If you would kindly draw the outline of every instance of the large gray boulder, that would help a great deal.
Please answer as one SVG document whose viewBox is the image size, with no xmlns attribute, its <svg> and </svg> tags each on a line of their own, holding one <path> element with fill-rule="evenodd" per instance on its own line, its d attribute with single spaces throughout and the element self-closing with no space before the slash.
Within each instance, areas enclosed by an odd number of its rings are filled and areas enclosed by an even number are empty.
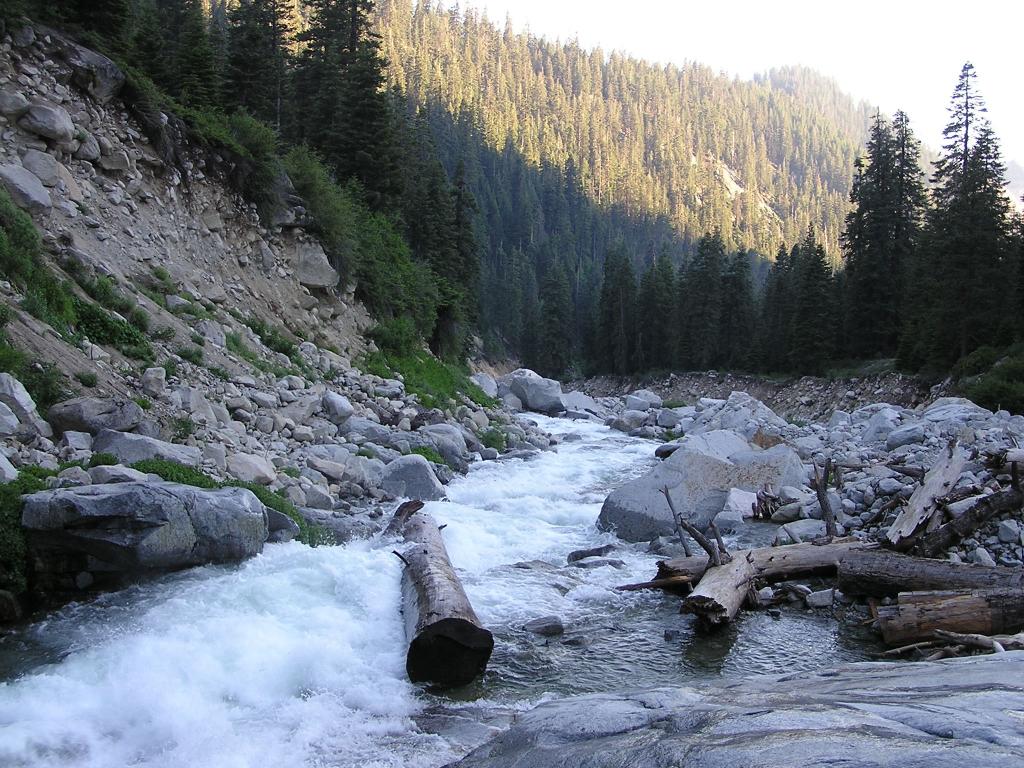
<svg viewBox="0 0 1024 768">
<path fill-rule="evenodd" d="M 60 143 L 68 142 L 74 137 L 75 131 L 73 122 L 68 112 L 62 107 L 46 102 L 38 102 L 30 105 L 28 109 L 20 118 L 18 122 L 19 126 L 25 130 L 47 139 Z"/>
<path fill-rule="evenodd" d="M 47 414 L 47 419 L 57 434 L 67 431 L 77 431 L 95 434 L 103 430 L 115 430 L 121 432 L 133 429 L 141 423 L 145 415 L 140 406 L 134 402 L 109 398 L 89 397 L 81 397 L 59 403 L 51 407 Z"/>
<path fill-rule="evenodd" d="M 530 369 L 517 369 L 503 378 L 511 393 L 521 401 L 526 409 L 546 414 L 556 414 L 566 410 L 561 398 L 562 394 L 560 382 L 544 378 Z"/>
<path fill-rule="evenodd" d="M 662 535 L 672 534 L 676 528 L 662 491 L 667 486 L 677 511 L 702 531 L 723 508 L 730 488 L 756 492 L 769 483 L 776 488 L 786 485 L 803 485 L 806 472 L 797 454 L 784 444 L 765 450 L 753 449 L 738 432 L 718 430 L 700 435 L 689 435 L 680 442 L 680 447 L 647 474 L 613 491 L 604 502 L 598 521 L 598 528 L 612 531 L 626 541 L 648 541 Z"/>
<path fill-rule="evenodd" d="M 198 466 L 202 457 L 201 450 L 197 447 L 169 443 L 155 438 L 136 434 L 119 432 L 111 430 L 103 430 L 96 437 L 93 444 L 93 450 L 98 453 L 110 453 L 125 465 L 148 459 L 158 459 L 172 461 L 190 466 Z"/>
<path fill-rule="evenodd" d="M 764 676 L 689 687 L 666 687 L 622 693 L 594 694 L 552 701 L 518 716 L 511 728 L 455 764 L 460 768 L 622 768 L 627 765 L 648 768 L 765 768 L 776 766 L 867 768 L 1003 768 L 1024 763 L 1024 725 L 1019 714 L 1024 706 L 1024 651 L 929 663 L 858 663 L 819 672 Z"/>
<path fill-rule="evenodd" d="M 763 403 L 745 392 L 733 391 L 725 401 L 702 400 L 703 409 L 695 414 L 694 423 L 686 429 L 688 433 L 700 433 L 721 430 L 734 430 L 749 440 L 759 431 L 776 434 L 787 426 L 786 422 Z"/>
<path fill-rule="evenodd" d="M 268 485 L 274 482 L 277 478 L 277 472 L 273 464 L 265 457 L 249 454 L 236 453 L 228 456 L 226 465 L 229 473 L 234 477 L 244 482 Z"/>
<path fill-rule="evenodd" d="M 296 246 L 293 262 L 293 266 L 296 277 L 302 285 L 315 288 L 332 288 L 338 284 L 340 277 L 331 264 L 324 250 L 320 244 L 315 242 L 303 242 Z"/>
<path fill-rule="evenodd" d="M 112 60 L 90 49 L 79 45 L 51 29 L 40 26 L 40 31 L 48 35 L 57 54 L 71 68 L 73 82 L 80 88 L 86 91 L 101 104 L 106 103 L 119 94 L 126 80 L 124 73 Z"/>
<path fill-rule="evenodd" d="M 396 497 L 431 501 L 444 499 L 445 492 L 430 464 L 423 456 L 412 454 L 398 458 L 386 466 L 383 472 L 381 483 L 382 489 Z"/>
<path fill-rule="evenodd" d="M 52 201 L 49 193 L 38 177 L 22 166 L 10 164 L 0 165 L 0 181 L 16 205 L 29 213 L 36 214 L 48 211 L 52 206 Z"/>
<path fill-rule="evenodd" d="M 328 391 L 324 393 L 321 401 L 321 405 L 325 415 L 328 420 L 335 424 L 340 425 L 348 421 L 354 415 L 354 408 L 348 398 L 334 391 Z"/>
<path fill-rule="evenodd" d="M 238 561 L 259 553 L 268 535 L 267 516 L 263 505 L 250 491 L 238 488 L 207 490 L 171 483 L 131 482 L 43 491 L 26 497 L 21 524 L 28 530 L 33 546 L 85 554 L 122 570 L 171 569 L 210 563 Z"/>
<path fill-rule="evenodd" d="M 640 389 L 625 397 L 625 407 L 630 410 L 640 410 L 645 411 L 651 409 L 658 409 L 662 407 L 663 401 L 661 397 L 648 389 Z"/>
<path fill-rule="evenodd" d="M 32 423 L 40 419 L 34 400 L 20 381 L 9 373 L 0 373 L 0 402 L 7 406 L 21 423 Z"/>
<path fill-rule="evenodd" d="M 483 391 L 485 395 L 494 398 L 498 397 L 498 386 L 493 376 L 483 372 L 470 375 L 470 380 Z"/>
</svg>

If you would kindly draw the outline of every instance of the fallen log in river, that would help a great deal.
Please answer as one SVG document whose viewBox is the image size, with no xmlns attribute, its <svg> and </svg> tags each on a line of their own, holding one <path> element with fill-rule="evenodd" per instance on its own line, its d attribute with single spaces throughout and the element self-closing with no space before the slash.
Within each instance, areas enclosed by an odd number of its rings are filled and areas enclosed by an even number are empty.
<svg viewBox="0 0 1024 768">
<path fill-rule="evenodd" d="M 397 554 L 405 565 L 402 578 L 403 610 L 408 647 L 406 668 L 410 681 L 429 683 L 445 689 L 465 685 L 484 672 L 494 646 L 492 633 L 482 627 L 451 563 L 436 521 L 422 511 L 423 502 L 411 501 L 400 506 L 387 531 L 400 535 L 409 545 Z"/>
</svg>

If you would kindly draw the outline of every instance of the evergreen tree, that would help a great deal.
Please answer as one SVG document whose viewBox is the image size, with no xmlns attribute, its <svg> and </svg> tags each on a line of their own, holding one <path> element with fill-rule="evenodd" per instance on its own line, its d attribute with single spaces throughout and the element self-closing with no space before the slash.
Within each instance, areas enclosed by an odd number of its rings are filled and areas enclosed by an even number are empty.
<svg viewBox="0 0 1024 768">
<path fill-rule="evenodd" d="M 540 298 L 540 322 L 537 361 L 538 371 L 547 376 L 560 378 L 570 370 L 573 358 L 573 320 L 572 299 L 567 275 L 562 265 L 556 262 L 548 271 L 541 285 Z"/>
<path fill-rule="evenodd" d="M 812 227 L 798 249 L 794 267 L 795 300 L 790 335 L 789 370 L 819 375 L 823 373 L 827 362 L 831 359 L 834 352 L 834 310 L 833 306 L 834 290 L 832 272 L 824 248 L 817 240 Z"/>
<path fill-rule="evenodd" d="M 147 73 L 157 85 L 166 90 L 171 91 L 173 87 L 173 59 L 167 55 L 171 44 L 167 36 L 165 18 L 159 11 L 155 0 L 140 0 L 135 7 L 134 26 L 129 48 L 129 59 L 134 66 Z"/>
<path fill-rule="evenodd" d="M 728 258 L 723 272 L 721 293 L 723 298 L 720 315 L 717 356 L 718 364 L 729 370 L 747 370 L 751 368 L 755 310 L 755 304 L 750 272 L 750 260 L 747 253 L 741 251 Z"/>
<path fill-rule="evenodd" d="M 793 265 L 798 249 L 791 252 L 781 245 L 767 278 L 760 305 L 760 321 L 759 325 L 757 365 L 763 370 L 770 372 L 781 372 L 788 369 L 790 340 L 789 336 L 791 309 L 794 304 L 794 274 Z"/>
<path fill-rule="evenodd" d="M 721 233 L 717 231 L 713 234 L 704 235 L 698 243 L 696 254 L 682 272 L 679 326 L 680 338 L 680 362 L 683 367 L 696 370 L 705 370 L 720 362 L 719 345 L 719 329 L 723 304 L 722 281 L 722 271 L 726 257 Z"/>
<path fill-rule="evenodd" d="M 952 98 L 950 122 L 943 132 L 945 143 L 933 177 L 933 208 L 928 216 L 922 257 L 926 259 L 930 279 L 920 297 L 915 314 L 919 321 L 909 330 L 904 361 L 915 366 L 926 364 L 946 368 L 980 345 L 1005 343 L 1012 334 L 1004 309 L 1011 305 L 1016 265 L 1011 268 L 1009 202 L 1005 193 L 1005 174 L 998 143 L 985 116 L 986 108 L 977 88 L 974 67 L 967 62 L 963 68 Z"/>
<path fill-rule="evenodd" d="M 202 108 L 217 106 L 216 72 L 214 57 L 206 18 L 201 0 L 181 0 L 181 25 L 174 77 L 176 95 L 185 105 Z"/>
<path fill-rule="evenodd" d="M 633 372 L 635 368 L 636 288 L 634 272 L 624 247 L 618 244 L 606 255 L 599 307 L 597 349 L 599 371 L 624 375 Z"/>
</svg>

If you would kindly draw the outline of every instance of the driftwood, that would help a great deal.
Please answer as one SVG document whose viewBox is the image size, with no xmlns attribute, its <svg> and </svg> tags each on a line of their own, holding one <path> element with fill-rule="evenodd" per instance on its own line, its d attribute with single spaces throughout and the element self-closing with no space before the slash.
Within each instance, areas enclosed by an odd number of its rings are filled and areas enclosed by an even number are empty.
<svg viewBox="0 0 1024 768">
<path fill-rule="evenodd" d="M 409 546 L 396 553 L 403 562 L 402 591 L 406 636 L 409 643 L 406 664 L 407 674 L 412 682 L 427 682 L 445 689 L 467 684 L 484 672 L 493 648 L 493 635 L 482 627 L 464 591 L 451 563 L 438 527 L 433 518 L 421 512 L 423 502 L 409 501 L 400 507 L 387 531 L 397 531 Z"/>
<path fill-rule="evenodd" d="M 669 487 L 664 487 L 662 491 L 674 520 L 679 531 L 680 539 L 684 546 L 684 550 L 688 551 L 684 531 L 692 538 L 707 552 L 712 563 L 716 566 L 728 561 L 729 556 L 722 545 L 722 549 L 710 541 L 706 536 L 681 515 L 677 511 L 671 497 Z M 716 541 L 721 541 L 719 536 Z"/>
<path fill-rule="evenodd" d="M 695 614 L 703 623 L 714 626 L 730 622 L 735 618 L 752 588 L 755 571 L 748 552 L 746 556 L 740 553 L 726 564 L 709 567 L 691 594 L 684 599 L 681 608 L 681 612 Z"/>
<path fill-rule="evenodd" d="M 690 577 L 686 576 L 676 576 L 663 579 L 657 579 L 647 582 L 629 584 L 616 587 L 616 591 L 637 591 L 659 589 L 667 591 L 674 591 L 679 590 L 687 592 L 692 591 L 692 581 Z"/>
<path fill-rule="evenodd" d="M 822 516 L 826 529 L 826 536 L 828 540 L 834 539 L 837 535 L 835 516 L 828 498 L 828 487 L 829 479 L 832 469 L 832 459 L 828 458 L 825 462 L 823 471 L 819 474 L 817 463 L 814 464 L 814 485 Z"/>
<path fill-rule="evenodd" d="M 922 483 L 914 492 L 909 501 L 886 533 L 884 540 L 887 545 L 898 550 L 908 550 L 929 526 L 934 516 L 941 513 L 936 501 L 951 490 L 959 478 L 967 461 L 967 453 L 961 446 L 951 443 L 948 450 L 924 477 Z"/>
<path fill-rule="evenodd" d="M 851 538 L 844 538 L 825 544 L 806 543 L 733 552 L 733 559 L 749 559 L 756 580 L 773 582 L 796 578 L 834 575 L 839 563 L 852 553 L 866 552 L 875 549 L 877 545 Z M 699 555 L 686 558 L 676 558 L 659 562 L 657 578 L 662 579 L 680 576 L 686 576 L 696 583 L 709 569 L 709 558 Z"/>
<path fill-rule="evenodd" d="M 940 630 L 936 630 L 934 634 L 939 639 L 996 652 L 1004 652 L 1008 650 L 1024 650 L 1024 632 L 1013 635 L 999 635 L 991 636 L 976 634 L 964 634 Z"/>
<path fill-rule="evenodd" d="M 1024 570 L 912 557 L 884 550 L 858 552 L 843 559 L 838 568 L 837 587 L 846 594 L 879 597 L 893 596 L 900 593 L 947 589 L 990 590 L 1024 590 Z"/>
<path fill-rule="evenodd" d="M 896 604 L 878 607 L 878 624 L 886 644 L 899 645 L 933 638 L 935 631 L 939 630 L 969 634 L 991 635 L 1016 632 L 1024 628 L 1024 592 L 1017 590 L 975 590 L 971 591 L 936 591 L 900 593 Z"/>
<path fill-rule="evenodd" d="M 1013 482 L 1013 488 L 991 494 L 981 499 L 961 515 L 927 533 L 918 540 L 913 547 L 912 552 L 923 557 L 934 557 L 938 556 L 992 518 L 1004 512 L 1020 509 L 1024 504 L 1024 494 L 1021 490 L 1018 471 L 1018 463 L 1011 463 Z"/>
</svg>

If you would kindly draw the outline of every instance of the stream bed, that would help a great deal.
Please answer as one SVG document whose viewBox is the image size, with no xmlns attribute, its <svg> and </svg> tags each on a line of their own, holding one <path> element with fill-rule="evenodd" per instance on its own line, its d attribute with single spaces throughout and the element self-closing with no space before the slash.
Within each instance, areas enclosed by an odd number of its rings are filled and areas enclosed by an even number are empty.
<svg viewBox="0 0 1024 768">
<path fill-rule="evenodd" d="M 262 555 L 240 565 L 195 568 L 60 610 L 0 638 L 0 765 L 6 767 L 288 768 L 295 766 L 437 767 L 457 759 L 509 722 L 514 714 L 552 697 L 643 686 L 681 684 L 760 673 L 803 671 L 865 658 L 873 644 L 824 613 L 789 607 L 776 618 L 764 613 L 745 614 L 737 625 L 711 635 L 695 633 L 692 618 L 678 614 L 679 598 L 650 592 L 616 593 L 614 586 L 652 579 L 658 557 L 594 528 L 607 491 L 652 466 L 654 445 L 593 424 L 533 416 L 547 430 L 566 439 L 556 449 L 527 459 L 480 463 L 448 487 L 450 501 L 430 503 L 426 509 L 445 525 L 445 542 L 482 623 L 494 632 L 496 644 L 486 675 L 472 686 L 439 696 L 408 683 L 404 670 L 405 639 L 399 610 L 401 564 L 387 542 L 369 541 L 312 549 L 298 543 L 268 545 Z M 611 543 L 621 567 L 565 568 L 569 551 Z M 549 614 L 561 617 L 567 632 L 547 639 L 524 631 L 523 623 Z"/>
</svg>

